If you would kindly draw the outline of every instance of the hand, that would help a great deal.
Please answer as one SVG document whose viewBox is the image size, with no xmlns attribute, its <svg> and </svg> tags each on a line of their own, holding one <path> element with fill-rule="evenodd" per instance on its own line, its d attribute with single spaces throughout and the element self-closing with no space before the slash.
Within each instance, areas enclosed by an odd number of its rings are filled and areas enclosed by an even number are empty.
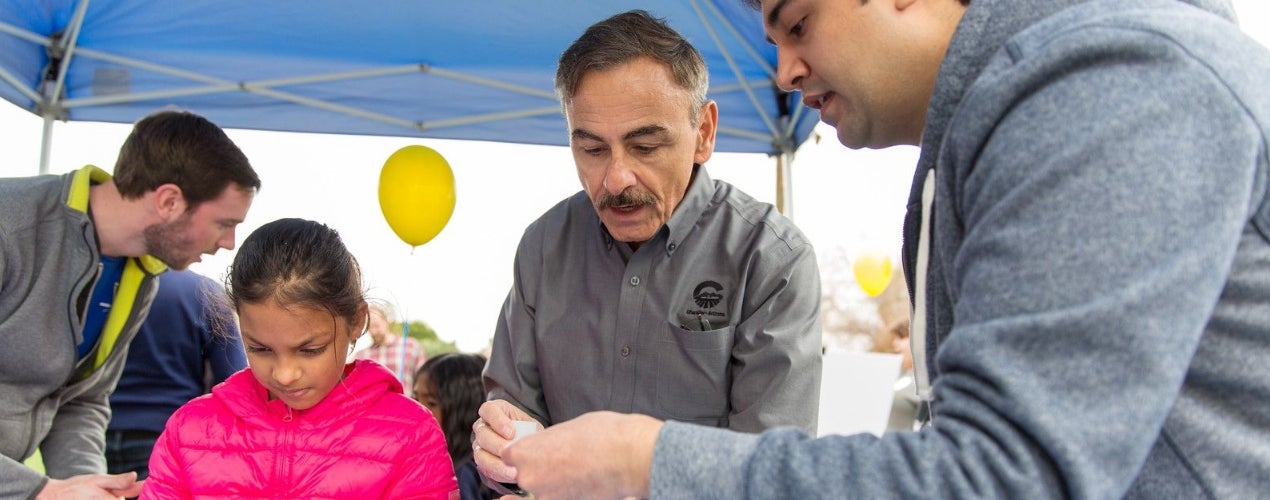
<svg viewBox="0 0 1270 500">
<path fill-rule="evenodd" d="M 631 496 L 645 498 L 649 495 L 649 484 L 654 446 L 663 423 L 651 417 L 610 412 L 592 412 L 524 438 L 502 450 L 502 460 L 518 472 L 518 483 L 521 488 L 533 493 L 535 500 L 586 498 L 619 498 Z"/>
<path fill-rule="evenodd" d="M 37 496 L 37 500 L 83 499 L 87 500 L 100 499 L 115 499 L 138 496 L 142 487 L 142 482 L 136 480 L 136 472 L 130 472 L 116 475 L 92 474 L 75 476 L 64 480 L 50 479 Z"/>
<path fill-rule="evenodd" d="M 516 469 L 505 464 L 502 458 L 503 451 L 515 435 L 515 427 L 512 421 L 533 421 L 541 431 L 542 426 L 532 417 L 517 407 L 504 400 L 492 400 L 483 404 L 478 411 L 480 417 L 473 425 L 473 458 L 478 469 L 484 477 L 498 482 L 515 483 L 517 476 Z"/>
</svg>

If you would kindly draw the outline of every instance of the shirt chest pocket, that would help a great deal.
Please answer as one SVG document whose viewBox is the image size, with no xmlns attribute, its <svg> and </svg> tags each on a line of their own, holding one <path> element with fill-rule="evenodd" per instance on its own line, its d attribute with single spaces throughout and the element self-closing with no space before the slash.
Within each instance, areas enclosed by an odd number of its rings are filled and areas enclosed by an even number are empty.
<svg viewBox="0 0 1270 500">
<path fill-rule="evenodd" d="M 656 400 L 658 406 L 668 419 L 714 426 L 726 426 L 730 397 L 730 362 L 735 330 L 731 325 L 708 331 L 687 330 L 678 325 L 666 323 L 657 342 Z"/>
</svg>

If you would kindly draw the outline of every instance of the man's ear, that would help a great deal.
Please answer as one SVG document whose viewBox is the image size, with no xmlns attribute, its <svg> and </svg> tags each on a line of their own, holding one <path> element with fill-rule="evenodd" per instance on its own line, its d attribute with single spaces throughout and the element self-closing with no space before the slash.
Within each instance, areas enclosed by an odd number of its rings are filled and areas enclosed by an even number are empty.
<svg viewBox="0 0 1270 500">
<path fill-rule="evenodd" d="M 172 221 L 186 212 L 187 208 L 187 204 L 182 191 L 177 185 L 170 183 L 158 186 L 153 192 L 155 208 L 156 213 L 163 219 L 167 221 Z"/>
<path fill-rule="evenodd" d="M 714 149 L 717 130 L 718 118 L 718 110 L 716 102 L 711 100 L 706 103 L 699 111 L 699 118 L 700 122 L 697 128 L 697 141 L 696 148 L 694 152 L 694 164 L 705 164 L 710 158 Z"/>
</svg>

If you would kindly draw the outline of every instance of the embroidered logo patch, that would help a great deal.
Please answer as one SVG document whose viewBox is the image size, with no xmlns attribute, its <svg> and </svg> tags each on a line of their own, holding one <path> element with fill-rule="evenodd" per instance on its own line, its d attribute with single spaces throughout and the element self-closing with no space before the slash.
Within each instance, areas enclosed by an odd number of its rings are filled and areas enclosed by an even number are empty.
<svg viewBox="0 0 1270 500">
<path fill-rule="evenodd" d="M 713 308 L 723 300 L 723 286 L 714 281 L 704 281 L 697 285 L 693 294 L 693 300 L 699 307 L 707 309 Z"/>
</svg>

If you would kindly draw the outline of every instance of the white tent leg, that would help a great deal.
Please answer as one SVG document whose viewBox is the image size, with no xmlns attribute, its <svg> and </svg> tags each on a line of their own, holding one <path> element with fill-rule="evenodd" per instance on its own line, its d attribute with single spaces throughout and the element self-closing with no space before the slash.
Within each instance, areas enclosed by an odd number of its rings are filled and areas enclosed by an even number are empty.
<svg viewBox="0 0 1270 500">
<path fill-rule="evenodd" d="M 51 151 L 51 146 L 54 118 L 48 114 L 43 117 L 43 131 L 41 139 L 41 150 L 39 168 L 39 174 L 41 175 L 49 173 L 49 167 Z"/>
<path fill-rule="evenodd" d="M 776 155 L 777 161 L 777 175 L 776 190 L 777 208 L 784 215 L 792 220 L 793 216 L 792 201 L 793 203 L 792 170 L 793 154 L 781 154 Z"/>
</svg>

